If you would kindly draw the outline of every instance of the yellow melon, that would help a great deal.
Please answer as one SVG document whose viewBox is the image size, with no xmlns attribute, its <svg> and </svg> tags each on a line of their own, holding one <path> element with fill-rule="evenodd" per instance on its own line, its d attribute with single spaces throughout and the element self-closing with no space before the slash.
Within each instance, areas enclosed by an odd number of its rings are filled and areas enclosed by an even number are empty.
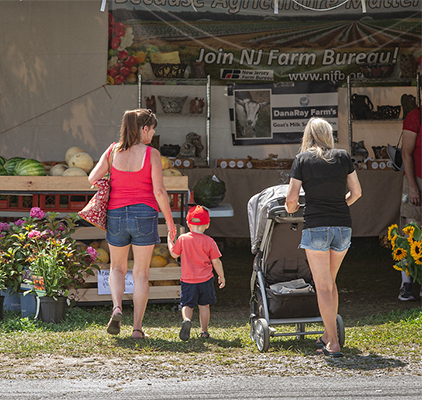
<svg viewBox="0 0 422 400">
<path fill-rule="evenodd" d="M 78 152 L 71 157 L 68 162 L 68 166 L 71 167 L 81 168 L 83 170 L 87 173 L 88 173 L 93 169 L 94 163 L 92 158 L 88 153 L 84 152 Z"/>
<path fill-rule="evenodd" d="M 171 161 L 167 158 L 165 156 L 161 156 L 162 169 L 164 170 L 169 169 L 172 167 Z"/>
<path fill-rule="evenodd" d="M 100 248 L 99 248 L 95 250 L 97 250 L 97 260 L 104 263 L 108 263 L 109 261 L 109 255 L 104 249 Z"/>
<path fill-rule="evenodd" d="M 109 246 L 106 240 L 105 239 L 101 241 L 100 244 L 99 248 L 103 249 L 104 250 L 109 254 L 110 253 Z"/>
<path fill-rule="evenodd" d="M 64 171 L 62 176 L 66 177 L 67 176 L 87 176 L 87 174 L 83 169 L 75 167 L 71 167 Z"/>
<path fill-rule="evenodd" d="M 132 246 L 130 246 L 128 256 L 128 260 L 133 260 L 134 258 L 133 254 L 133 250 Z"/>
<path fill-rule="evenodd" d="M 151 259 L 150 267 L 153 268 L 161 268 L 166 266 L 167 265 L 167 261 L 166 258 L 159 255 L 153 255 Z"/>
<path fill-rule="evenodd" d="M 53 166 L 52 166 L 49 172 L 49 175 L 52 176 L 62 176 L 64 172 L 68 169 L 68 166 L 64 164 L 57 164 Z"/>
<path fill-rule="evenodd" d="M 76 247 L 80 248 L 84 250 L 87 250 L 85 249 L 89 246 L 87 245 L 83 242 L 79 241 L 76 241 L 75 243 Z"/>
<path fill-rule="evenodd" d="M 90 246 L 96 249 L 98 249 L 100 246 L 100 242 L 98 241 L 94 241 L 90 243 Z"/>
<path fill-rule="evenodd" d="M 168 267 L 180 267 L 180 266 L 179 264 L 175 262 L 170 262 L 172 263 L 168 263 L 165 267 L 167 268 Z"/>
<path fill-rule="evenodd" d="M 85 150 L 79 147 L 75 146 L 68 149 L 65 154 L 65 158 L 66 164 L 69 164 L 69 161 L 71 157 L 77 153 L 81 152 L 85 152 Z"/>
<path fill-rule="evenodd" d="M 180 170 L 174 168 L 171 168 L 163 170 L 163 176 L 183 176 L 183 175 Z"/>
<path fill-rule="evenodd" d="M 161 256 L 165 258 L 169 257 L 170 255 L 167 245 L 163 244 L 156 244 L 153 251 L 153 255 L 156 255 Z"/>
<path fill-rule="evenodd" d="M 128 260 L 127 263 L 127 268 L 128 270 L 132 270 L 133 269 L 134 261 L 132 260 Z"/>
</svg>

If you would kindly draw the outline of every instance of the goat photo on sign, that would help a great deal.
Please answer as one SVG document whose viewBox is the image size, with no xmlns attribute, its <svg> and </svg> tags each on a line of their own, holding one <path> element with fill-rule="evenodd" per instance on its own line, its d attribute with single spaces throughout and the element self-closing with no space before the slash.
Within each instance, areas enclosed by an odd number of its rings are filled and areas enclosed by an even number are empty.
<svg viewBox="0 0 422 400">
<path fill-rule="evenodd" d="M 257 90 L 253 91 L 249 90 L 234 90 L 235 100 L 236 139 L 261 138 L 272 138 L 270 107 L 270 90 Z"/>
</svg>

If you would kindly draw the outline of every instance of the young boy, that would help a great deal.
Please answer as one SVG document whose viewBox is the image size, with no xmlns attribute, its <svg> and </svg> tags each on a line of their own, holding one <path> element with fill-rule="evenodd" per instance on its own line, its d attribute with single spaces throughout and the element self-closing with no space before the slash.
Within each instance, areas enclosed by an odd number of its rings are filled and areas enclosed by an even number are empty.
<svg viewBox="0 0 422 400">
<path fill-rule="evenodd" d="M 203 233 L 210 226 L 210 218 L 208 210 L 201 206 L 195 206 L 188 211 L 187 218 L 187 222 L 190 232 L 181 235 L 174 244 L 168 236 L 168 245 L 170 253 L 173 258 L 177 258 L 181 255 L 181 285 L 182 327 L 179 336 L 181 340 L 186 341 L 190 338 L 191 322 L 194 307 L 198 304 L 201 329 L 201 338 L 209 338 L 208 327 L 210 316 L 210 305 L 216 303 L 216 297 L 213 283 L 214 279 L 213 272 L 213 267 L 218 275 L 219 288 L 222 289 L 225 285 L 224 271 L 220 260 L 221 254 L 215 241 L 210 237 Z"/>
</svg>

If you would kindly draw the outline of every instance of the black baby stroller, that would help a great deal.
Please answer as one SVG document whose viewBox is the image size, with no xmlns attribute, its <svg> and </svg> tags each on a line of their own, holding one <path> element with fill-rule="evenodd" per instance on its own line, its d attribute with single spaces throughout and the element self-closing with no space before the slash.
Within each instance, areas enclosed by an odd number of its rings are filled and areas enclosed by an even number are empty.
<svg viewBox="0 0 422 400">
<path fill-rule="evenodd" d="M 307 335 L 323 334 L 323 331 L 305 331 L 305 324 L 321 323 L 316 294 L 313 284 L 312 277 L 306 258 L 305 251 L 298 248 L 301 238 L 303 224 L 304 192 L 300 193 L 300 209 L 294 214 L 288 214 L 285 208 L 285 200 L 287 193 L 288 185 L 278 185 L 266 189 L 252 197 L 248 203 L 248 214 L 251 242 L 251 251 L 255 255 L 250 285 L 251 293 L 250 308 L 251 339 L 255 341 L 259 351 L 264 352 L 268 350 L 270 337 L 285 336 L 295 336 L 302 339 Z M 344 344 L 345 336 L 343 319 L 338 314 L 337 319 L 337 327 L 340 346 Z M 277 333 L 274 325 L 296 325 L 296 332 Z"/>
</svg>

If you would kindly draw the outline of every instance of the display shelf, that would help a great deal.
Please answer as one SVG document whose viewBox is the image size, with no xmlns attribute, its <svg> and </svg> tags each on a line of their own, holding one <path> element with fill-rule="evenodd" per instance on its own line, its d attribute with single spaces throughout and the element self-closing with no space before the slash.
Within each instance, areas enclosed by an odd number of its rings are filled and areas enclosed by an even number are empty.
<svg viewBox="0 0 422 400">
<path fill-rule="evenodd" d="M 138 108 L 144 108 L 144 85 L 149 85 L 148 94 L 156 96 L 161 95 L 170 96 L 169 91 L 189 96 L 184 106 L 186 108 L 190 101 L 196 97 L 203 97 L 205 102 L 203 112 L 199 114 L 187 112 L 175 113 L 166 113 L 161 110 L 161 105 L 157 97 L 157 106 L 157 116 L 160 120 L 160 129 L 172 130 L 173 134 L 169 137 L 168 133 L 159 133 L 160 139 L 163 143 L 168 143 L 177 138 L 177 133 L 179 133 L 178 141 L 182 141 L 182 136 L 177 130 L 172 122 L 172 118 L 181 119 L 187 124 L 185 127 L 186 131 L 183 136 L 183 142 L 178 143 L 181 147 L 188 132 L 189 134 L 189 129 L 193 130 L 198 127 L 198 118 L 202 118 L 204 122 L 205 143 L 203 143 L 206 154 L 206 166 L 209 167 L 210 163 L 210 148 L 211 94 L 211 79 L 209 75 L 203 79 L 158 79 L 154 80 L 148 79 L 143 79 L 142 75 L 138 75 Z M 201 87 L 193 94 L 187 87 L 190 86 L 197 86 Z M 173 90 L 168 90 L 167 86 L 171 86 Z M 191 118 L 193 123 L 189 124 Z"/>
<path fill-rule="evenodd" d="M 396 118 L 372 119 L 353 119 L 352 116 L 351 108 L 352 88 L 357 87 L 371 87 L 369 88 L 392 86 L 410 86 L 416 85 L 416 93 L 417 105 L 421 105 L 421 100 L 420 91 L 421 85 L 419 72 L 417 73 L 414 79 L 406 78 L 354 78 L 349 75 L 347 78 L 347 97 L 348 119 L 349 147 L 350 153 L 352 152 L 353 132 L 353 124 L 381 124 L 385 123 L 392 124 L 402 123 L 404 119 Z"/>
</svg>

